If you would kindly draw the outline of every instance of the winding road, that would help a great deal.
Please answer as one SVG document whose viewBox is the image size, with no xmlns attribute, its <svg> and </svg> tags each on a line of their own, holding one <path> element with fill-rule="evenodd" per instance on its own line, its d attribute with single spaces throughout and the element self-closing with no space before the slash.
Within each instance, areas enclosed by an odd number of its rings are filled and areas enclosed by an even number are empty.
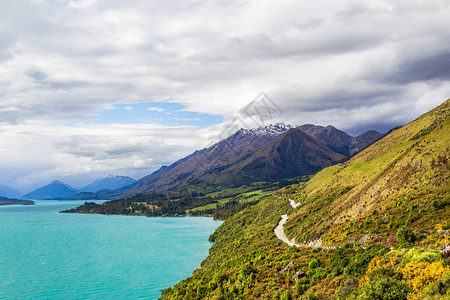
<svg viewBox="0 0 450 300">
<path fill-rule="evenodd" d="M 289 240 L 285 234 L 284 230 L 284 226 L 288 219 L 288 215 L 287 214 L 283 214 L 282 216 L 281 214 L 281 219 L 278 225 L 275 229 L 275 234 L 278 238 L 289 246 L 291 247 L 293 246 L 300 247 L 300 245 L 296 244 L 295 244 L 294 240 Z M 289 202 L 292 208 L 296 208 L 302 204 L 300 203 L 295 203 L 295 201 L 289 198 Z"/>
<path fill-rule="evenodd" d="M 281 215 L 281 219 L 278 225 L 275 229 L 275 235 L 282 241 L 292 247 L 293 246 L 299 247 L 300 246 L 296 244 L 292 241 L 289 241 L 289 240 L 285 234 L 284 229 L 284 225 L 288 219 L 287 213 L 283 215 Z"/>
<path fill-rule="evenodd" d="M 289 199 L 289 202 L 293 209 L 294 207 L 294 209 L 301 205 L 301 203 L 295 203 L 295 201 L 291 199 Z"/>
<path fill-rule="evenodd" d="M 334 249 L 334 247 L 332 246 L 322 246 L 322 242 L 321 239 L 315 241 L 311 241 L 305 244 L 296 244 L 294 239 L 290 240 L 289 240 L 285 234 L 284 230 L 284 226 L 288 219 L 289 218 L 287 214 L 283 214 L 282 216 L 281 214 L 281 219 L 278 225 L 274 230 L 276 237 L 291 247 L 293 246 L 297 247 L 318 248 L 323 248 Z M 291 199 L 288 199 L 291 206 L 291 207 L 295 209 L 301 205 L 301 203 L 295 203 L 295 201 Z M 275 196 L 275 197 L 280 198 L 280 197 Z"/>
</svg>

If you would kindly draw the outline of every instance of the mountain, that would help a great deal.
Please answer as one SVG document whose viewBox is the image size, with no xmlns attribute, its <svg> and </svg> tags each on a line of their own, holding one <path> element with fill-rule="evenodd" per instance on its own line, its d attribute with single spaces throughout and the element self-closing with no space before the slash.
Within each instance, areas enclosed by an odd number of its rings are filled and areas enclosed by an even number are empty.
<svg viewBox="0 0 450 300">
<path fill-rule="evenodd" d="M 206 178 L 211 176 L 213 172 L 221 169 L 225 169 L 239 160 L 250 155 L 260 147 L 281 134 L 288 131 L 292 126 L 279 123 L 277 124 L 250 130 L 246 129 L 241 129 L 229 137 L 217 143 L 206 149 L 197 151 L 167 167 L 165 167 L 139 180 L 125 189 L 122 189 L 126 195 L 138 192 L 159 191 L 168 190 L 187 183 L 198 183 L 198 178 Z"/>
<path fill-rule="evenodd" d="M 33 191 L 23 196 L 23 198 L 28 199 L 39 200 L 56 199 L 60 199 L 72 195 L 76 194 L 78 191 L 69 185 L 57 180 L 55 180 L 49 184 Z"/>
<path fill-rule="evenodd" d="M 297 130 L 293 126 L 278 123 L 273 125 L 252 129 L 240 129 L 232 135 L 208 148 L 196 151 L 169 166 L 164 166 L 155 172 L 123 188 L 100 195 L 78 195 L 83 199 L 92 198 L 116 198 L 144 192 L 162 192 L 172 190 L 183 190 L 196 191 L 203 193 L 223 187 L 228 187 L 252 183 L 258 181 L 276 181 L 287 178 L 313 174 L 322 168 L 347 159 L 341 155 L 350 156 L 383 135 L 374 131 L 365 133 L 357 137 L 352 137 L 330 126 L 325 127 L 310 125 L 299 126 Z M 284 142 L 279 142 L 277 151 L 272 150 L 274 146 L 269 142 L 291 131 Z M 320 157 L 313 158 L 314 154 Z M 303 130 L 307 134 L 301 134 Z M 296 137 L 300 141 L 295 141 Z M 291 159 L 289 155 L 294 155 Z M 263 168 L 261 164 L 266 164 Z"/>
<path fill-rule="evenodd" d="M 304 133 L 302 130 L 291 128 L 286 132 L 278 136 L 260 147 L 250 155 L 244 157 L 238 161 L 229 165 L 227 169 L 217 173 L 213 178 L 212 183 L 228 186 L 238 186 L 244 184 L 248 184 L 255 181 L 270 181 L 296 177 L 306 175 L 312 175 L 324 168 L 340 162 L 345 161 L 347 157 L 331 150 L 318 140 Z M 209 178 L 204 179 L 206 182 Z"/>
<path fill-rule="evenodd" d="M 385 134 L 372 130 L 365 132 L 359 136 L 353 137 L 342 131 L 337 129 L 333 126 L 329 125 L 325 127 L 321 126 L 317 126 L 310 124 L 307 124 L 297 127 L 309 135 L 314 137 L 318 139 L 323 142 L 326 146 L 335 151 L 344 155 L 348 156 L 352 156 L 359 152 L 379 139 L 385 135 Z"/>
<path fill-rule="evenodd" d="M 34 201 L 28 200 L 12 199 L 5 197 L 0 196 L 0 205 L 33 205 L 35 204 Z"/>
<path fill-rule="evenodd" d="M 210 185 L 223 186 L 233 186 L 251 183 L 257 181 L 270 181 L 312 174 L 325 167 L 344 160 L 352 154 L 356 153 L 384 135 L 374 131 L 367 132 L 357 137 L 353 137 L 331 126 L 324 127 L 311 125 L 302 125 L 297 128 L 280 123 L 250 130 L 242 128 L 234 134 L 206 149 L 195 152 L 189 156 L 157 172 L 145 177 L 123 190 L 125 195 L 139 192 L 160 191 L 169 190 L 177 187 Z M 276 140 L 275 144 L 270 144 L 274 139 L 286 135 L 284 142 Z"/>
<path fill-rule="evenodd" d="M 130 177 L 126 176 L 118 176 L 111 175 L 99 178 L 93 182 L 86 186 L 80 189 L 80 192 L 96 192 L 103 189 L 119 189 L 135 182 L 135 181 L 137 181 Z"/>
<path fill-rule="evenodd" d="M 307 182 L 287 186 L 254 204 L 226 215 L 225 221 L 209 239 L 215 243 L 210 250 L 209 255 L 191 277 L 163 291 L 162 299 L 196 298 L 207 299 L 450 299 L 450 249 L 448 245 L 450 237 L 450 134 L 450 100 L 408 124 L 391 132 L 347 161 L 321 170 Z M 288 236 L 283 240 L 276 235 L 280 231 Z M 298 246 L 292 248 L 285 241 Z"/>
<path fill-rule="evenodd" d="M 20 198 L 22 194 L 16 190 L 11 187 L 7 185 L 0 185 L 0 196 L 1 196 L 9 198 Z"/>
</svg>

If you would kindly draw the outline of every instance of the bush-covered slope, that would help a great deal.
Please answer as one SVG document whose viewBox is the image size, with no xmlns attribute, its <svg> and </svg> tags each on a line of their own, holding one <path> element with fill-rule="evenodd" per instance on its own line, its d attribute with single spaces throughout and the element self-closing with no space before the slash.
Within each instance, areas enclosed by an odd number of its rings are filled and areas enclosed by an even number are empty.
<svg viewBox="0 0 450 300">
<path fill-rule="evenodd" d="M 385 241 L 388 245 L 392 244 L 390 234 L 394 234 L 399 227 L 406 226 L 424 234 L 432 234 L 436 231 L 435 226 L 440 223 L 444 223 L 450 218 L 450 187 L 449 183 L 450 167 L 450 101 L 448 100 L 440 106 L 405 126 L 396 130 L 358 154 L 347 162 L 324 169 L 311 179 L 303 189 L 293 187 L 285 191 L 287 198 L 292 197 L 303 204 L 287 223 L 287 234 L 299 241 L 320 239 L 329 244 L 337 244 L 357 238 L 363 238 L 363 234 L 374 234 L 371 238 Z"/>
<path fill-rule="evenodd" d="M 347 162 L 324 169 L 307 182 L 289 186 L 228 218 L 210 238 L 215 242 L 208 257 L 202 264 L 202 268 L 194 272 L 193 276 L 164 291 L 162 299 L 450 299 L 450 250 L 441 252 L 446 242 L 450 242 L 449 163 L 450 132 L 449 109 L 450 100 L 442 105 L 407 125 L 394 131 Z M 274 230 L 283 214 L 290 215 L 285 230 L 289 238 L 296 238 L 297 242 L 314 240 L 332 247 L 305 248 L 289 247 L 275 237 Z M 301 206 L 294 209 L 288 204 L 288 199 L 294 199 Z M 290 269 L 281 271 L 290 264 Z"/>
</svg>

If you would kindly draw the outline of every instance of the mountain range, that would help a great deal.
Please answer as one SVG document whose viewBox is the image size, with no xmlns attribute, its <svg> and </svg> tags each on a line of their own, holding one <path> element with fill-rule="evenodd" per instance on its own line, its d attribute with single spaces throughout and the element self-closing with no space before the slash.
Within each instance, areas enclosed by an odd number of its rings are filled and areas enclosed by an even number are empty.
<svg viewBox="0 0 450 300">
<path fill-rule="evenodd" d="M 131 184 L 135 182 L 136 180 L 130 177 L 126 176 L 121 176 L 109 175 L 100 178 L 96 180 L 90 184 L 80 189 L 80 192 L 96 192 L 100 190 L 107 189 L 117 189 Z"/>
<path fill-rule="evenodd" d="M 344 161 L 385 135 L 372 130 L 355 137 L 351 136 L 331 126 L 323 127 L 309 124 L 295 127 L 279 123 L 254 129 L 241 129 L 229 137 L 205 149 L 199 150 L 169 166 L 165 166 L 155 172 L 120 190 L 121 196 L 142 192 L 156 191 L 160 192 L 169 190 L 186 188 L 198 190 L 203 193 L 206 187 L 217 186 L 234 187 L 259 181 L 270 181 L 306 175 L 311 175 L 323 168 Z"/>
<path fill-rule="evenodd" d="M 241 129 L 232 135 L 208 148 L 196 151 L 169 166 L 163 166 L 155 172 L 136 181 L 130 177 L 122 176 L 105 176 L 78 190 L 60 181 L 55 181 L 23 196 L 28 199 L 59 199 L 63 198 L 74 199 L 115 199 L 137 193 L 154 192 L 162 192 L 172 190 L 182 192 L 188 190 L 197 192 L 201 194 L 222 187 L 236 187 L 260 181 L 275 181 L 313 174 L 326 167 L 346 160 L 385 135 L 374 131 L 368 131 L 358 136 L 353 137 L 331 126 L 324 127 L 307 124 L 296 127 L 279 123 L 253 129 Z"/>
<path fill-rule="evenodd" d="M 47 185 L 39 188 L 23 196 L 23 198 L 28 199 L 42 200 L 55 199 L 62 199 L 76 194 L 80 192 L 97 192 L 101 190 L 112 189 L 118 189 L 135 182 L 133 178 L 126 176 L 119 176 L 109 175 L 104 177 L 99 178 L 93 182 L 79 190 L 74 188 L 66 183 L 56 180 Z"/>
</svg>

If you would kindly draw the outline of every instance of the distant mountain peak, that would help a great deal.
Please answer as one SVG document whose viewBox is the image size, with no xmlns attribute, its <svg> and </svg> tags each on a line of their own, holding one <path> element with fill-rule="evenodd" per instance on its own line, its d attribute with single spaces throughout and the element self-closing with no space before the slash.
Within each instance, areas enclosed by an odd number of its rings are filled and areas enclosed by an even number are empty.
<svg viewBox="0 0 450 300">
<path fill-rule="evenodd" d="M 254 129 L 240 129 L 238 132 L 242 134 L 259 135 L 261 135 L 276 136 L 285 132 L 291 128 L 293 128 L 293 126 L 284 124 L 285 123 L 278 123 L 274 124 L 270 124 L 266 126 L 262 126 L 258 128 Z"/>
<path fill-rule="evenodd" d="M 74 194 L 78 191 L 64 182 L 58 180 L 54 180 L 49 184 L 33 191 L 23 196 L 26 199 L 60 199 Z"/>
<path fill-rule="evenodd" d="M 108 175 L 101 177 L 96 180 L 88 185 L 84 187 L 79 191 L 84 192 L 95 192 L 99 190 L 108 189 L 118 189 L 131 184 L 135 182 L 136 181 L 132 178 L 127 176 L 113 175 Z"/>
</svg>

